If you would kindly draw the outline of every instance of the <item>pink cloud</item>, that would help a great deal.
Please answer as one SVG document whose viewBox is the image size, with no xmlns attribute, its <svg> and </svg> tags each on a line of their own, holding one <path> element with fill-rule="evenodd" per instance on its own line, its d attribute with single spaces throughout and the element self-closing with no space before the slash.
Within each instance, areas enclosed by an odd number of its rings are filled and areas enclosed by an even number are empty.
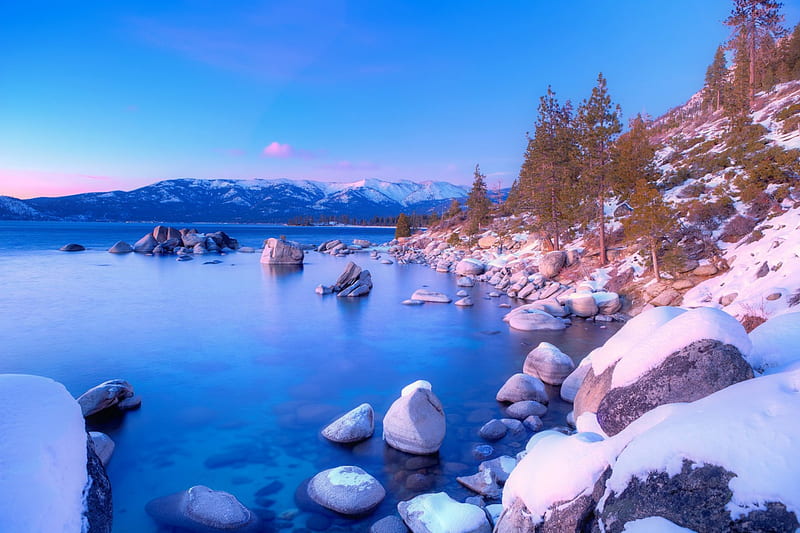
<svg viewBox="0 0 800 533">
<path fill-rule="evenodd" d="M 276 141 L 275 140 L 263 149 L 262 154 L 264 157 L 286 159 L 290 158 L 307 159 L 312 159 L 316 157 L 315 153 L 311 151 L 296 148 L 289 144 L 284 144 Z"/>
<path fill-rule="evenodd" d="M 108 176 L 20 169 L 8 169 L 0 168 L 0 194 L 20 198 L 30 198 L 42 196 L 59 196 L 90 192 L 101 192 L 123 188 L 130 188 L 135 180 L 127 180 Z"/>
</svg>

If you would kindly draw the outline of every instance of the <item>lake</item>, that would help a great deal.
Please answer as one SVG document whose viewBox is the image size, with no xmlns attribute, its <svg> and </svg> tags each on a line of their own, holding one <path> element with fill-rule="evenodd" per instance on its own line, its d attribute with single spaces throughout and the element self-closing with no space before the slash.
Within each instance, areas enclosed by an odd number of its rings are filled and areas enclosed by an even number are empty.
<svg viewBox="0 0 800 533">
<path fill-rule="evenodd" d="M 456 278 L 419 265 L 382 265 L 363 252 L 341 259 L 310 251 L 302 268 L 261 266 L 258 254 L 208 255 L 180 263 L 172 256 L 114 255 L 104 251 L 119 239 L 133 243 L 153 227 L 142 224 L 0 222 L 0 337 L 3 341 L 0 372 L 39 374 L 62 382 L 75 397 L 106 379 L 126 378 L 143 398 L 142 407 L 123 416 L 92 418 L 89 427 L 109 434 L 117 446 L 107 470 L 113 487 L 115 532 L 164 533 L 143 511 L 148 500 L 199 484 L 231 492 L 276 528 L 366 531 L 375 520 L 395 512 L 396 502 L 423 492 L 444 490 L 457 499 L 473 495 L 455 482 L 455 476 L 476 473 L 479 461 L 472 453 L 475 446 L 483 443 L 476 433 L 486 420 L 503 415 L 494 395 L 508 377 L 521 370 L 525 355 L 541 341 L 553 342 L 577 361 L 619 329 L 578 320 L 563 332 L 518 332 L 507 328 L 500 303 L 514 300 L 486 297 L 492 286 L 480 283 L 470 290 L 476 305 L 468 309 L 439 303 L 405 307 L 399 303 L 422 286 L 456 296 Z M 439 456 L 419 460 L 383 445 L 380 420 L 403 386 L 420 378 L 430 381 L 447 414 L 448 431 Z M 302 484 L 321 469 L 350 464 L 360 466 L 383 482 L 388 496 L 373 514 L 361 520 L 344 519 L 308 504 Z M 223 230 L 246 246 L 259 247 L 264 238 L 283 236 L 304 243 L 318 243 L 327 239 L 389 241 L 394 229 L 372 228 L 197 224 L 198 231 Z M 371 403 L 377 413 L 375 436 L 356 446 L 333 445 L 319 435 L 327 423 L 364 401 Z M 333 283 L 350 259 L 371 271 L 375 289 L 365 298 L 345 299 L 314 294 L 314 286 Z M 562 425 L 571 406 L 559 400 L 554 387 L 545 426 Z M 494 456 L 519 452 L 527 440 L 506 438 L 495 445 Z M 74 254 L 56 250 L 69 242 L 82 243 L 90 249 Z M 424 486 L 405 487 L 410 473 L 423 473 Z"/>
</svg>

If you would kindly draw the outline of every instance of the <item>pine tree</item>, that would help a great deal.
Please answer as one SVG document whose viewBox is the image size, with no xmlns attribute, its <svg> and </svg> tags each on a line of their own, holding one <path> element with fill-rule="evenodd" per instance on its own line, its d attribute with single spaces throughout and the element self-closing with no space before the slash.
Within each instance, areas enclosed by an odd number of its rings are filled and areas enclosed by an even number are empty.
<svg viewBox="0 0 800 533">
<path fill-rule="evenodd" d="M 787 38 L 781 41 L 778 51 L 779 61 L 776 73 L 779 82 L 785 82 L 800 79 L 800 24 L 798 24 Z"/>
<path fill-rule="evenodd" d="M 648 128 L 648 119 L 639 114 L 629 122 L 629 130 L 620 137 L 615 144 L 613 155 L 612 173 L 614 177 L 613 182 L 613 192 L 623 201 L 629 200 L 638 180 L 644 179 L 649 183 L 654 184 L 658 176 L 653 160 L 657 148 L 651 144 Z"/>
<path fill-rule="evenodd" d="M 600 74 L 588 100 L 584 100 L 578 110 L 577 117 L 577 124 L 581 154 L 581 181 L 584 186 L 584 190 L 590 197 L 589 204 L 593 202 L 598 224 L 600 255 L 601 264 L 605 265 L 607 261 L 605 237 L 605 200 L 610 188 L 609 170 L 612 158 L 611 156 L 613 143 L 621 131 L 620 115 L 621 111 L 619 105 L 614 105 L 608 92 L 606 79 Z"/>
<path fill-rule="evenodd" d="M 723 105 L 723 96 L 726 90 L 728 79 L 728 70 L 723 46 L 719 46 L 715 54 L 713 62 L 708 68 L 706 73 L 704 93 L 704 100 L 714 111 L 718 111 Z"/>
<path fill-rule="evenodd" d="M 663 239 L 678 228 L 678 218 L 675 210 L 665 202 L 661 192 L 644 178 L 640 178 L 636 182 L 629 203 L 633 209 L 632 213 L 624 219 L 623 226 L 626 238 L 633 241 L 643 240 L 649 251 L 656 280 L 660 280 L 661 274 L 659 256 Z"/>
<path fill-rule="evenodd" d="M 529 136 L 523 164 L 518 179 L 517 201 L 519 209 L 530 211 L 535 215 L 538 228 L 550 242 L 554 250 L 560 249 L 561 238 L 564 232 L 577 221 L 578 177 L 578 160 L 579 152 L 573 120 L 571 104 L 567 101 L 563 106 L 559 103 L 554 92 L 548 87 L 547 95 L 541 97 L 533 136 Z"/>
<path fill-rule="evenodd" d="M 399 238 L 408 237 L 411 235 L 411 231 L 410 222 L 408 218 L 404 213 L 400 213 L 397 219 L 395 235 L 395 238 Z"/>
<path fill-rule="evenodd" d="M 448 209 L 446 213 L 444 214 L 444 218 L 451 219 L 462 214 L 462 209 L 460 204 L 457 199 L 452 199 Z"/>
<path fill-rule="evenodd" d="M 751 85 L 749 52 L 745 38 L 738 38 L 734 43 L 735 49 L 733 75 L 733 81 L 730 87 L 726 100 L 725 113 L 730 119 L 730 130 L 735 131 L 740 130 L 750 122 L 749 116 L 750 104 L 750 89 Z"/>
<path fill-rule="evenodd" d="M 760 66 L 764 64 L 765 60 L 762 53 L 761 45 L 765 37 L 778 38 L 785 34 L 785 30 L 782 26 L 784 18 L 780 11 L 782 3 L 775 0 L 733 0 L 734 6 L 729 17 L 725 20 L 725 24 L 733 28 L 735 35 L 732 41 L 736 43 L 737 48 L 744 47 L 747 53 L 748 83 L 748 108 L 752 110 L 754 99 L 755 89 L 759 84 L 758 73 Z"/>
<path fill-rule="evenodd" d="M 488 192 L 485 180 L 485 176 L 480 171 L 479 165 L 475 165 L 474 178 L 472 187 L 467 198 L 468 218 L 467 233 L 471 235 L 478 233 L 480 226 L 486 222 L 488 216 L 491 203 L 488 197 Z"/>
</svg>

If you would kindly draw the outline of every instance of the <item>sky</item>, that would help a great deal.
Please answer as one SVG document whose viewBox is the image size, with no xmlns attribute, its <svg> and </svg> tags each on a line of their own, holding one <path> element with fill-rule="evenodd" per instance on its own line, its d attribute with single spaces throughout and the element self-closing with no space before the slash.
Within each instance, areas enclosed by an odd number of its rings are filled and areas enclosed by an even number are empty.
<svg viewBox="0 0 800 533">
<path fill-rule="evenodd" d="M 641 111 L 656 116 L 682 103 L 703 86 L 704 73 L 718 45 L 730 36 L 722 22 L 730 12 L 731 0 L 630 0 L 401 2 L 328 0 L 324 2 L 276 1 L 208 1 L 44 2 L 28 0 L 0 4 L 0 194 L 22 198 L 135 188 L 171 178 L 298 178 L 348 182 L 364 178 L 438 180 L 468 185 L 478 163 L 491 186 L 511 184 L 518 172 L 540 98 L 551 84 L 560 99 L 578 103 L 589 95 L 600 71 L 607 77 L 610 94 L 627 119 Z M 787 25 L 800 21 L 800 0 L 783 1 Z"/>
</svg>

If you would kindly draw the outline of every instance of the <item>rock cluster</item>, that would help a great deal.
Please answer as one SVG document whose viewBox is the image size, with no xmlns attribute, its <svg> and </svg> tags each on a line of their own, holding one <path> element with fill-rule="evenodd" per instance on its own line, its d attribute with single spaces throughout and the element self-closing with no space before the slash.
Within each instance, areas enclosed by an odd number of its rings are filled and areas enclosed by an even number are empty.
<svg viewBox="0 0 800 533">
<path fill-rule="evenodd" d="M 326 241 L 316 247 L 316 252 L 324 253 L 339 257 L 344 257 L 351 254 L 372 246 L 372 243 L 368 241 L 359 239 L 354 239 L 353 244 L 348 245 L 340 240 L 336 239 L 332 240 Z"/>
<path fill-rule="evenodd" d="M 373 287 L 372 279 L 369 270 L 364 270 L 353 262 L 350 261 L 334 284 L 330 286 L 320 285 L 314 290 L 321 295 L 336 293 L 338 297 L 357 297 L 367 295 Z"/>
<path fill-rule="evenodd" d="M 164 226 L 156 226 L 153 231 L 145 235 L 132 246 L 122 241 L 117 242 L 108 252 L 115 253 L 127 253 L 132 251 L 138 253 L 158 255 L 176 254 L 180 256 L 185 256 L 189 254 L 202 254 L 214 252 L 220 252 L 226 249 L 235 250 L 239 248 L 238 241 L 222 231 L 206 234 L 198 233 L 196 229 L 180 229 Z"/>
</svg>

